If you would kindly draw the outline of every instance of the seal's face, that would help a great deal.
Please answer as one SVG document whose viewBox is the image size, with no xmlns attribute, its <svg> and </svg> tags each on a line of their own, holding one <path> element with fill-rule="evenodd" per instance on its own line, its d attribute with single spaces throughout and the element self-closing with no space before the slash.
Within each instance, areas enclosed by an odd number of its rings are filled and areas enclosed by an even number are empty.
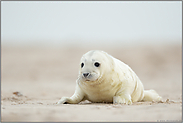
<svg viewBox="0 0 183 123">
<path fill-rule="evenodd" d="M 102 77 L 105 67 L 105 63 L 106 65 L 105 60 L 106 58 L 104 54 L 98 51 L 91 51 L 83 55 L 82 59 L 81 57 L 80 68 L 79 75 L 80 81 L 89 82 L 97 81 Z"/>
</svg>

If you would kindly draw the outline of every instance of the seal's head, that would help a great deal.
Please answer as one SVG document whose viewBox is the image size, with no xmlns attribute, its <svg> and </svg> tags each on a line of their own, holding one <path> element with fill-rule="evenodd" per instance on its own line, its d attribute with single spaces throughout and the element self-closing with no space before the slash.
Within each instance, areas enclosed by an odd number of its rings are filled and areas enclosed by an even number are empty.
<svg viewBox="0 0 183 123">
<path fill-rule="evenodd" d="M 79 75 L 80 81 L 86 82 L 90 82 L 99 81 L 106 72 L 110 72 L 112 63 L 110 58 L 109 57 L 106 52 L 95 50 L 91 50 L 93 51 L 90 51 L 83 55 L 82 59 L 81 57 L 80 66 Z"/>
</svg>

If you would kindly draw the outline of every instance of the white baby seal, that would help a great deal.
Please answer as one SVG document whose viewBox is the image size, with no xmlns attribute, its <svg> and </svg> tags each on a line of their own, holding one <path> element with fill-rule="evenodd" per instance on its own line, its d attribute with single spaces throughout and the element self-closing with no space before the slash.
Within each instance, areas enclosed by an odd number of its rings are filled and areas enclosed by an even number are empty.
<svg viewBox="0 0 183 123">
<path fill-rule="evenodd" d="M 76 81 L 76 86 L 75 93 L 70 97 L 63 97 L 59 100 L 57 104 L 62 104 L 66 103 L 75 104 L 80 102 L 84 100 L 88 100 L 92 102 L 104 102 L 118 104 L 132 104 L 133 102 L 142 101 L 160 101 L 162 98 L 153 90 L 144 90 L 143 84 L 133 70 L 127 65 L 119 60 L 115 58 L 103 51 L 93 50 L 92 50 L 83 55 L 80 62 L 80 67 L 78 79 Z"/>
</svg>

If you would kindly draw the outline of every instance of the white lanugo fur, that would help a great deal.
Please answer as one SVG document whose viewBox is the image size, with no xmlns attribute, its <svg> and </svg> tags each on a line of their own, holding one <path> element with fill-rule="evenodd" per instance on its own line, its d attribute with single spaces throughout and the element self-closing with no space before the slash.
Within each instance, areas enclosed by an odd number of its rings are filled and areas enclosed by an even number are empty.
<svg viewBox="0 0 183 123">
<path fill-rule="evenodd" d="M 105 102 L 121 104 L 132 104 L 133 102 L 142 101 L 160 101 L 162 98 L 153 90 L 144 90 L 143 84 L 142 83 L 138 77 L 130 67 L 124 63 L 103 51 L 94 50 L 88 52 L 82 56 L 80 63 L 80 67 L 79 74 L 78 78 L 76 82 L 76 87 L 74 95 L 70 97 L 63 97 L 59 100 L 57 104 L 61 104 L 68 103 L 75 104 L 80 102 L 84 100 L 88 100 L 92 102 Z M 95 66 L 95 63 L 98 63 L 98 66 Z M 86 77 L 83 75 L 87 73 Z"/>
</svg>

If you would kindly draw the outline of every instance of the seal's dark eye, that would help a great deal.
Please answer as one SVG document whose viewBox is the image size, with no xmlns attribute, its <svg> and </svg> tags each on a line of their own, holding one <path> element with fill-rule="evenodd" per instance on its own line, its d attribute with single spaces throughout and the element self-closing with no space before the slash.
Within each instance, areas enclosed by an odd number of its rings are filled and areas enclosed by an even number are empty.
<svg viewBox="0 0 183 123">
<path fill-rule="evenodd" d="M 81 63 L 81 68 L 83 68 L 84 64 L 85 63 Z"/>
<path fill-rule="evenodd" d="M 100 65 L 100 63 L 96 62 L 95 61 L 95 65 L 94 63 L 95 67 L 99 67 Z"/>
</svg>

